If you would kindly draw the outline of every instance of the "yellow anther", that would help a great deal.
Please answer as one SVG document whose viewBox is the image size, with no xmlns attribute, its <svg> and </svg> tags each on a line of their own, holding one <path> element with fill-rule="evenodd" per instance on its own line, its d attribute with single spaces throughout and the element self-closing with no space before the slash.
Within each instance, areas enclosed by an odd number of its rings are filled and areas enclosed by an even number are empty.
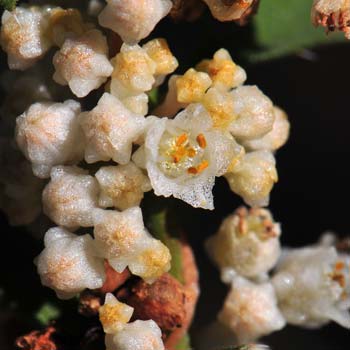
<svg viewBox="0 0 350 350">
<path fill-rule="evenodd" d="M 202 149 L 206 148 L 207 144 L 205 136 L 203 134 L 199 134 L 196 139 L 196 140 L 198 144 Z"/>
</svg>

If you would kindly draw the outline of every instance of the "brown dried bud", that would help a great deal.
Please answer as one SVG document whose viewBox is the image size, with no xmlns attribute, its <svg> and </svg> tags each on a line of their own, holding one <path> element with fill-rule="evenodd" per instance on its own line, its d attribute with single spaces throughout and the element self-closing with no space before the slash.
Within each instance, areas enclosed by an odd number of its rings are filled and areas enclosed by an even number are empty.
<svg viewBox="0 0 350 350">
<path fill-rule="evenodd" d="M 186 20 L 190 22 L 195 20 L 199 18 L 204 11 L 205 7 L 201 0 L 172 0 L 173 2 L 173 6 L 170 15 L 173 19 L 178 20 Z"/>
<path fill-rule="evenodd" d="M 151 285 L 146 283 L 142 280 L 137 280 L 136 283 L 131 286 L 128 291 L 122 290 L 117 294 L 117 298 L 122 300 L 127 294 L 127 304 L 134 308 L 133 318 L 136 319 L 146 320 L 153 319 L 165 333 L 170 332 L 177 328 L 181 327 L 186 317 L 185 303 L 187 298 L 184 286 L 172 276 L 166 273 L 158 279 Z"/>
<path fill-rule="evenodd" d="M 203 0 L 208 6 L 213 16 L 220 21 L 237 21 L 241 25 L 245 24 L 250 16 L 256 12 L 260 0 Z"/>
<path fill-rule="evenodd" d="M 57 350 L 58 348 L 56 342 L 52 338 L 52 334 L 56 332 L 55 327 L 50 326 L 45 329 L 41 331 L 33 331 L 26 335 L 20 337 L 15 340 L 15 345 L 18 349 L 29 350 Z"/>
</svg>

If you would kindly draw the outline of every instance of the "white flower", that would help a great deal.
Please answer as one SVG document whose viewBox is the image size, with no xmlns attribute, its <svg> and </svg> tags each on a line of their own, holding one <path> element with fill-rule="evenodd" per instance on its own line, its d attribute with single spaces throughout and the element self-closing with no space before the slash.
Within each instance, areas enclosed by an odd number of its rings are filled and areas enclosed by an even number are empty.
<svg viewBox="0 0 350 350">
<path fill-rule="evenodd" d="M 107 259 L 109 263 L 117 272 L 122 272 L 127 266 L 132 273 L 141 277 L 147 282 L 151 283 L 161 275 L 169 270 L 171 257 L 168 249 L 159 241 L 150 236 L 144 226 L 141 209 L 138 207 L 134 207 L 121 212 L 105 210 L 96 210 L 94 213 L 94 233 L 96 244 L 101 256 Z"/>
<path fill-rule="evenodd" d="M 45 35 L 48 25 L 47 12 L 37 7 L 17 7 L 11 12 L 5 10 L 2 16 L 1 37 L 1 45 L 3 49 L 8 55 L 8 62 L 10 69 L 15 69 L 24 70 L 31 66 L 45 54 L 51 46 L 51 42 Z"/>
<path fill-rule="evenodd" d="M 193 206 L 208 209 L 213 209 L 213 199 L 212 190 L 216 176 L 221 176 L 226 172 L 233 159 L 241 152 L 241 148 L 230 135 L 217 130 L 213 130 L 211 118 L 200 104 L 193 104 L 180 113 L 172 120 L 165 118 L 149 118 L 149 124 L 144 145 L 135 153 L 133 158 L 136 164 L 147 169 L 152 186 L 156 194 L 167 197 L 173 196 L 182 200 Z"/>
<path fill-rule="evenodd" d="M 102 287 L 105 277 L 104 263 L 102 259 L 96 257 L 94 251 L 93 240 L 88 234 L 81 236 L 75 235 L 58 226 L 47 231 L 44 241 L 45 243 L 45 248 L 35 260 L 42 285 L 53 288 L 60 299 L 69 299 L 86 288 L 93 289 Z"/>
<path fill-rule="evenodd" d="M 108 59 L 108 48 L 106 39 L 100 31 L 94 29 L 87 32 L 81 36 L 66 39 L 60 50 L 54 56 L 53 61 L 56 71 L 53 78 L 56 82 L 62 85 L 68 85 L 74 94 L 79 97 L 84 97 L 89 94 L 92 90 L 96 89 L 102 85 L 112 73 L 113 68 Z"/>
<path fill-rule="evenodd" d="M 106 335 L 106 349 L 109 350 L 164 350 L 164 345 L 162 339 L 162 334 L 160 329 L 156 323 L 152 320 L 144 321 L 138 320 L 128 324 L 126 324 L 122 330 L 117 332 L 115 335 L 109 334 Z"/>
<path fill-rule="evenodd" d="M 288 117 L 284 111 L 278 107 L 274 107 L 275 120 L 273 126 L 272 130 L 260 138 L 245 141 L 243 143 L 246 148 L 250 150 L 259 150 L 264 149 L 268 150 L 275 151 L 284 145 L 287 141 L 289 136 L 290 124 L 288 120 Z"/>
<path fill-rule="evenodd" d="M 115 97 L 108 93 L 104 93 L 97 105 L 92 111 L 81 113 L 80 118 L 80 122 L 86 137 L 85 160 L 89 163 L 100 161 L 107 161 L 111 159 L 116 162 L 122 164 L 127 164 L 130 159 L 132 148 L 132 143 L 136 141 L 142 133 L 145 126 L 145 120 L 143 116 L 134 114 L 130 111 Z"/>
<path fill-rule="evenodd" d="M 234 112 L 237 116 L 234 122 L 230 124 L 229 129 L 234 136 L 241 140 L 246 140 L 255 139 L 264 135 L 272 130 L 275 119 L 275 114 L 271 100 L 266 96 L 255 86 L 240 86 L 231 92 L 234 103 Z"/>
<path fill-rule="evenodd" d="M 281 329 L 285 326 L 285 321 L 277 306 L 276 296 L 272 284 L 268 283 L 257 284 L 237 275 L 233 280 L 231 289 L 225 301 L 223 308 L 218 315 L 219 321 L 228 327 L 234 332 L 238 339 L 239 343 L 243 343 L 248 342 Z"/>
<path fill-rule="evenodd" d="M 36 103 L 30 106 L 29 109 L 17 118 L 16 139 L 20 148 L 25 155 L 32 163 L 34 174 L 39 177 L 44 178 L 48 177 L 52 166 L 64 164 L 73 164 L 79 161 L 82 157 L 84 144 L 83 137 L 78 121 L 77 117 L 80 112 L 80 104 L 72 100 L 68 100 L 63 103 Z"/>
<path fill-rule="evenodd" d="M 347 328 L 350 328 L 350 315 L 348 311 L 350 306 L 349 299 L 349 295 L 346 290 L 345 276 L 343 272 L 345 265 L 341 257 L 339 257 L 334 247 L 313 246 L 304 248 L 286 250 L 282 256 L 283 258 L 277 269 L 272 281 L 275 288 L 280 308 L 288 323 L 310 327 L 319 327 L 327 323 L 332 320 Z"/>
<path fill-rule="evenodd" d="M 262 209 L 251 209 L 248 211 L 245 207 L 241 207 L 223 221 L 216 235 L 210 238 L 206 244 L 209 253 L 220 269 L 232 269 L 237 273 L 245 277 L 251 278 L 261 276 L 267 273 L 276 263 L 280 255 L 280 246 L 279 237 L 281 232 L 279 224 L 274 222 L 271 214 L 268 210 Z"/>
<path fill-rule="evenodd" d="M 105 299 L 104 305 L 100 307 L 99 312 L 99 319 L 103 326 L 105 333 L 109 334 L 113 334 L 121 331 L 124 327 L 130 320 L 132 316 L 134 309 L 127 305 L 118 301 L 112 293 L 107 293 Z"/>
<path fill-rule="evenodd" d="M 274 184 L 278 179 L 277 171 L 275 167 L 275 159 L 272 153 L 266 150 L 252 152 L 247 154 L 236 164 L 232 168 L 225 176 L 230 186 L 231 190 L 241 196 L 248 205 L 255 207 L 267 206 L 269 202 L 269 196 Z"/>
<path fill-rule="evenodd" d="M 98 207 L 98 196 L 99 188 L 96 179 L 88 174 L 88 172 L 76 167 L 62 167 L 54 167 L 51 172 L 51 181 L 48 183 L 43 192 L 43 212 L 58 225 L 73 228 L 81 226 L 86 227 L 93 226 L 93 210 Z"/>
<path fill-rule="evenodd" d="M 150 34 L 158 22 L 169 13 L 172 6 L 172 4 L 170 0 L 118 0 L 107 0 L 107 6 L 103 9 L 98 18 L 101 26 L 111 29 L 120 35 L 124 42 L 129 43 L 136 43 Z"/>
<path fill-rule="evenodd" d="M 125 165 L 101 167 L 95 175 L 101 189 L 99 200 L 100 207 L 110 207 L 114 206 L 118 209 L 123 210 L 134 206 L 138 206 L 143 198 L 144 193 L 152 189 L 148 177 L 133 163 L 131 162 Z"/>
</svg>

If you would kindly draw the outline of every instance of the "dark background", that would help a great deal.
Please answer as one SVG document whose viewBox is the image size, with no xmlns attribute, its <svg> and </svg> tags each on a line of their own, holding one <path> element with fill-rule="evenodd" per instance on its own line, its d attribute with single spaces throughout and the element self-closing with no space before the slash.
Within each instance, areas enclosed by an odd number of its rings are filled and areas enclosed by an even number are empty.
<svg viewBox="0 0 350 350">
<path fill-rule="evenodd" d="M 349 118 L 350 44 L 319 48 L 312 51 L 311 60 L 303 59 L 305 53 L 251 66 L 245 61 L 244 48 L 253 45 L 253 30 L 249 27 L 241 29 L 231 24 L 218 24 L 206 16 L 196 24 L 175 24 L 168 20 L 163 21 L 153 36 L 166 36 L 174 53 L 178 58 L 183 71 L 202 58 L 211 56 L 218 47 L 227 47 L 237 63 L 246 68 L 249 84 L 255 84 L 278 105 L 288 112 L 292 128 L 289 143 L 277 153 L 277 166 L 280 179 L 271 196 L 270 207 L 277 221 L 282 223 L 282 241 L 284 245 L 299 246 L 315 242 L 323 231 L 331 229 L 344 236 L 349 233 L 350 217 L 348 201 L 350 196 L 349 183 L 350 125 Z M 45 300 L 56 300 L 52 291 L 41 287 L 32 260 L 42 250 L 42 243 L 34 239 L 22 228 L 12 228 L 8 226 L 5 218 L 1 216 L 0 266 L 0 350 L 12 349 L 14 337 L 38 326 L 31 316 Z M 201 286 L 202 292 L 193 329 L 196 334 L 210 320 L 214 319 L 226 293 L 225 287 L 220 283 L 218 273 L 203 252 L 203 242 L 207 236 L 214 233 L 223 217 L 234 210 L 241 202 L 230 190 L 223 179 L 218 179 L 215 189 L 215 212 L 188 209 L 191 219 L 186 225 L 189 239 L 194 248 L 201 273 Z M 349 350 L 350 332 L 333 324 L 316 331 L 303 330 L 295 327 L 289 327 L 268 337 L 265 341 L 276 350 L 308 349 L 327 350 Z M 86 322 L 76 316 L 70 302 L 58 302 L 68 310 L 65 317 L 76 322 Z"/>
</svg>

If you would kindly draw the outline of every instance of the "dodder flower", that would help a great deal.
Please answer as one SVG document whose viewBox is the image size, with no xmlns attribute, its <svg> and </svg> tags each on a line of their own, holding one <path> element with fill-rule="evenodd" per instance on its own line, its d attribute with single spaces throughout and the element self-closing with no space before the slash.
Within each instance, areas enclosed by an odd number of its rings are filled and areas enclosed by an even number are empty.
<svg viewBox="0 0 350 350">
<path fill-rule="evenodd" d="M 69 299 L 86 288 L 93 289 L 100 288 L 103 284 L 105 277 L 105 273 L 103 260 L 96 257 L 92 238 L 88 234 L 81 236 L 77 236 L 59 227 L 49 229 L 44 238 L 45 248 L 35 260 L 42 284 L 55 290 L 58 297 L 62 299 Z"/>
<path fill-rule="evenodd" d="M 222 272 L 231 270 L 245 277 L 251 278 L 261 276 L 267 273 L 276 263 L 280 255 L 280 246 L 279 237 L 281 232 L 279 224 L 274 222 L 271 214 L 268 210 L 262 209 L 251 209 L 248 211 L 245 207 L 241 207 L 223 221 L 216 235 L 210 238 L 206 243 L 209 253 Z"/>
<path fill-rule="evenodd" d="M 17 143 L 24 154 L 32 163 L 33 171 L 36 176 L 43 178 L 49 177 L 51 166 L 77 163 L 82 157 L 84 144 L 83 137 L 78 121 L 77 117 L 80 112 L 80 104 L 72 100 L 68 100 L 63 103 L 36 103 L 30 106 L 29 109 L 17 118 L 16 137 Z"/>
</svg>

